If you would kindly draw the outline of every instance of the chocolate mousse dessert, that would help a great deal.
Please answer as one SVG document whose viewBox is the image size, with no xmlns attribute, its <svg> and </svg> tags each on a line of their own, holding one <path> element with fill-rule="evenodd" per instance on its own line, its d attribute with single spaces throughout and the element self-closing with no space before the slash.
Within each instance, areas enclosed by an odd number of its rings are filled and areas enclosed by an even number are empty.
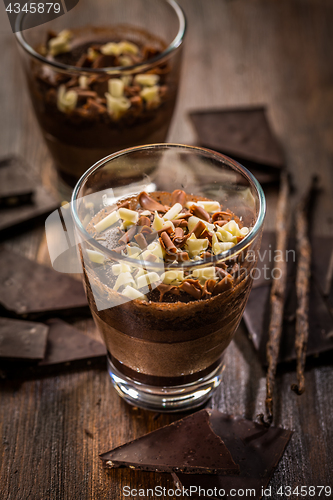
<svg viewBox="0 0 333 500">
<path fill-rule="evenodd" d="M 32 61 L 27 73 L 31 96 L 36 114 L 47 144 L 53 156 L 60 175 L 67 185 L 73 186 L 84 172 L 98 160 L 115 151 L 145 143 L 157 143 L 165 140 L 175 105 L 180 67 L 181 47 L 171 56 L 160 57 L 167 45 L 159 38 L 143 30 L 130 26 L 86 27 L 70 31 L 48 32 L 46 42 L 35 49 L 48 62 Z"/>
<path fill-rule="evenodd" d="M 141 193 L 120 201 L 114 206 L 107 206 L 94 215 L 86 229 L 94 241 L 124 257 L 117 262 L 88 242 L 81 247 L 86 290 L 93 316 L 106 344 L 111 362 L 118 372 L 137 381 L 151 386 L 168 387 L 190 383 L 210 374 L 220 365 L 224 351 L 230 342 L 241 318 L 252 283 L 251 269 L 255 266 L 255 259 L 248 259 L 245 248 L 226 260 L 222 253 L 231 249 L 249 233 L 250 229 L 243 225 L 243 220 L 216 201 L 188 194 L 181 190 L 176 190 L 172 193 L 164 192 Z M 96 306 L 96 294 L 109 300 L 109 307 L 99 311 Z"/>
</svg>

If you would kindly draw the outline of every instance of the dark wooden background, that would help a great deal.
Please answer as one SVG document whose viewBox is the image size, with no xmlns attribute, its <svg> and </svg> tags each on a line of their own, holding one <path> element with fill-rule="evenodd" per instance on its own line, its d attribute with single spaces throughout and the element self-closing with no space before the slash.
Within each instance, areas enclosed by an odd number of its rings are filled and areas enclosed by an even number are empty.
<svg viewBox="0 0 333 500">
<path fill-rule="evenodd" d="M 169 139 L 175 142 L 194 143 L 195 139 L 187 114 L 189 110 L 229 105 L 267 104 L 272 125 L 285 150 L 288 166 L 293 175 L 297 190 L 294 200 L 304 191 L 312 174 L 319 173 L 322 190 L 316 209 L 313 231 L 319 235 L 333 235 L 333 29 L 333 1 L 323 0 L 181 0 L 189 25 L 187 36 L 180 96 Z M 171 476 L 127 471 L 116 471 L 106 474 L 99 463 L 98 454 L 179 418 L 175 415 L 156 416 L 146 411 L 131 408 L 120 399 L 112 388 L 105 366 L 81 370 L 63 370 L 56 374 L 40 376 L 28 380 L 18 377 L 14 380 L 1 379 L 0 409 L 1 460 L 0 465 L 0 498 L 5 500 L 88 499 L 122 499 L 122 486 L 140 487 L 172 486 Z M 278 486 L 333 485 L 333 397 L 333 371 L 330 356 L 307 363 L 305 395 L 298 397 L 289 389 L 295 378 L 292 369 L 280 371 L 277 378 L 275 424 L 295 430 L 289 446 L 271 482 L 275 499 Z M 21 64 L 5 12 L 1 3 L 0 79 L 1 103 L 0 154 L 18 153 L 24 156 L 48 186 L 52 176 L 51 159 L 44 145 L 28 100 Z M 211 402 L 211 406 L 225 412 L 253 418 L 264 409 L 265 375 L 242 324 L 227 352 L 224 380 Z M 6 241 L 4 245 L 40 262 L 48 263 L 43 227 Z M 268 205 L 267 228 L 273 228 L 277 191 L 271 188 L 267 193 Z M 95 335 L 89 320 L 78 325 L 90 335 Z"/>
</svg>

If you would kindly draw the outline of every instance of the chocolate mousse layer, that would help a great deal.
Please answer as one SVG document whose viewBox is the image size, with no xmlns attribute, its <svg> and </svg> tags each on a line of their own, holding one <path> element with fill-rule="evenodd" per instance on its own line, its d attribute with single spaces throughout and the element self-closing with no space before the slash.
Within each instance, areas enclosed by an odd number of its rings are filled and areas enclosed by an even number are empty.
<svg viewBox="0 0 333 500">
<path fill-rule="evenodd" d="M 26 71 L 34 109 L 48 146 L 55 160 L 60 175 L 66 183 L 74 186 L 81 175 L 95 162 L 113 152 L 129 147 L 147 143 L 156 143 L 165 141 L 175 105 L 180 69 L 181 49 L 166 58 L 154 62 L 166 48 L 166 44 L 156 36 L 132 26 L 116 26 L 107 28 L 88 27 L 70 31 L 66 30 L 59 33 L 49 32 L 46 43 L 36 49 L 49 61 L 50 65 L 44 64 L 34 60 Z M 69 65 L 68 71 L 64 72 L 52 66 L 53 62 Z M 138 64 L 148 64 L 143 70 L 126 69 Z M 105 73 L 104 68 L 111 68 L 109 73 Z M 74 67 L 77 71 L 70 71 L 70 67 Z"/>
<path fill-rule="evenodd" d="M 240 321 L 252 284 L 251 270 L 255 267 L 255 259 L 247 260 L 243 251 L 228 261 L 216 262 L 215 256 L 230 248 L 243 239 L 248 231 L 238 217 L 215 202 L 206 199 L 188 195 L 179 190 L 172 193 L 144 193 L 118 203 L 118 207 L 108 207 L 96 214 L 87 229 L 98 242 L 110 249 L 115 249 L 124 254 L 136 252 L 144 258 L 142 266 L 129 272 L 126 267 L 118 269 L 116 264 L 107 260 L 102 263 L 96 263 L 96 254 L 90 254 L 90 259 L 84 258 L 85 288 L 94 319 L 104 339 L 112 361 L 118 371 L 140 382 L 151 385 L 168 386 L 189 383 L 210 373 L 217 367 Z M 119 304 L 119 298 L 123 295 L 133 300 L 101 310 L 97 309 L 95 299 L 96 290 L 108 298 L 110 304 Z M 153 273 L 143 267 L 145 259 L 156 264 L 164 263 L 165 271 L 160 277 L 159 281 L 153 282 Z M 130 225 L 126 217 L 134 219 L 137 212 L 137 220 Z M 108 227 L 108 222 L 118 217 L 117 222 Z M 154 260 L 160 248 L 161 259 Z M 172 224 L 167 214 L 174 217 Z M 158 223 L 162 225 L 162 229 L 157 229 Z M 226 229 L 234 230 L 234 235 Z M 181 226 L 182 231 L 175 230 Z"/>
</svg>

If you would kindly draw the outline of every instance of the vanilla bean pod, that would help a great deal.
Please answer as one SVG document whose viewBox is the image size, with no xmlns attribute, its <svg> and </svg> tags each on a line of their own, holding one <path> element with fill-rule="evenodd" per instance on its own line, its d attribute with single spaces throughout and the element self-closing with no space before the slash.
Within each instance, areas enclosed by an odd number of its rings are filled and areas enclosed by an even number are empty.
<svg viewBox="0 0 333 500">
<path fill-rule="evenodd" d="M 273 396 L 277 363 L 279 353 L 283 322 L 283 315 L 285 299 L 287 278 L 287 268 L 286 257 L 288 230 L 290 186 L 288 175 L 285 171 L 281 177 L 280 191 L 277 208 L 276 229 L 276 238 L 277 242 L 276 249 L 282 257 L 276 263 L 277 275 L 278 277 L 273 280 L 270 297 L 271 314 L 269 328 L 269 338 L 266 350 L 268 365 L 266 381 L 266 401 L 265 401 L 267 417 L 267 423 L 271 425 L 273 418 Z"/>
<path fill-rule="evenodd" d="M 297 262 L 296 285 L 297 304 L 296 317 L 296 325 L 295 348 L 297 356 L 297 384 L 293 384 L 291 388 L 296 394 L 301 395 L 305 389 L 304 371 L 305 367 L 307 346 L 309 331 L 309 320 L 308 316 L 309 308 L 309 299 L 311 268 L 311 246 L 309 238 L 309 205 L 313 199 L 313 195 L 316 188 L 317 178 L 313 177 L 309 188 L 304 196 L 300 201 L 296 208 L 295 222 L 296 224 L 296 240 Z"/>
</svg>

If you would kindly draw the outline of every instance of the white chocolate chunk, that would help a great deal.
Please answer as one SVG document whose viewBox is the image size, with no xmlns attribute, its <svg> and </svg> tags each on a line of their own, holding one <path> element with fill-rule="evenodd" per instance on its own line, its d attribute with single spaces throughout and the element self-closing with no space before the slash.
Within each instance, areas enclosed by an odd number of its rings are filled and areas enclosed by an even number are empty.
<svg viewBox="0 0 333 500">
<path fill-rule="evenodd" d="M 160 86 L 157 85 L 149 87 L 144 87 L 140 92 L 140 96 L 148 103 L 152 103 L 159 104 L 160 100 L 159 91 L 159 87 Z"/>
<path fill-rule="evenodd" d="M 150 216 L 151 214 L 152 213 L 148 210 L 145 210 L 141 212 L 141 216 Z"/>
<path fill-rule="evenodd" d="M 127 53 L 135 55 L 138 54 L 139 50 L 139 47 L 135 44 L 131 42 L 127 41 L 123 41 L 118 43 L 120 53 Z"/>
<path fill-rule="evenodd" d="M 240 229 L 241 236 L 245 237 L 249 232 L 250 231 L 248 227 L 244 227 Z"/>
<path fill-rule="evenodd" d="M 135 275 L 135 279 L 139 278 L 139 277 L 147 274 L 147 272 L 144 268 L 140 267 L 137 271 Z"/>
<path fill-rule="evenodd" d="M 182 206 L 180 203 L 176 203 L 169 209 L 163 217 L 164 220 L 173 220 L 181 211 L 183 207 Z"/>
<path fill-rule="evenodd" d="M 152 284 L 161 281 L 160 276 L 155 272 L 150 272 L 148 273 L 138 277 L 137 280 L 137 288 L 142 288 L 148 285 L 148 284 Z"/>
<path fill-rule="evenodd" d="M 213 244 L 213 252 L 216 256 L 217 255 L 223 252 L 231 249 L 235 244 L 231 242 L 220 242 L 222 243 L 217 243 Z"/>
<path fill-rule="evenodd" d="M 64 39 L 68 41 L 68 40 L 72 39 L 73 35 L 73 34 L 70 30 L 66 30 L 66 29 L 58 33 L 57 37 Z"/>
<path fill-rule="evenodd" d="M 135 286 L 135 282 L 130 272 L 124 272 L 126 273 L 121 273 L 118 277 L 114 286 L 113 289 L 116 291 L 122 286 L 126 285 L 131 284 Z"/>
<path fill-rule="evenodd" d="M 135 224 L 138 220 L 139 215 L 138 212 L 128 209 L 124 208 L 120 208 L 118 211 L 120 218 L 122 218 L 124 221 L 128 221 Z"/>
<path fill-rule="evenodd" d="M 131 106 L 131 102 L 125 97 L 113 97 L 110 93 L 106 92 L 105 95 L 107 102 L 107 109 L 110 115 L 116 120 L 117 120 L 123 116 L 129 108 Z"/>
<path fill-rule="evenodd" d="M 154 220 L 152 226 L 152 228 L 156 231 L 157 231 L 161 230 L 164 224 L 164 222 L 163 218 L 158 215 L 157 211 L 155 211 L 155 215 Z"/>
<path fill-rule="evenodd" d="M 124 86 L 129 86 L 131 84 L 132 80 L 132 76 L 128 75 L 125 75 L 121 77 L 122 82 L 123 80 Z"/>
<path fill-rule="evenodd" d="M 199 201 L 198 200 L 197 205 L 203 208 L 209 213 L 213 213 L 219 211 L 220 211 L 220 204 L 216 201 Z"/>
<path fill-rule="evenodd" d="M 134 288 L 128 285 L 127 285 L 122 292 L 122 295 L 124 295 L 129 298 L 134 300 L 136 299 L 147 300 L 147 297 L 143 294 Z"/>
<path fill-rule="evenodd" d="M 87 249 L 87 253 L 89 258 L 91 261 L 92 262 L 99 264 L 103 264 L 105 261 L 105 256 L 101 253 L 97 251 L 93 250 Z"/>
<path fill-rule="evenodd" d="M 225 226 L 223 226 L 218 230 L 217 229 L 216 233 L 219 239 L 223 242 L 231 242 L 235 244 L 237 243 L 237 236 L 235 236 L 230 232 L 225 229 Z"/>
<path fill-rule="evenodd" d="M 122 225 L 122 229 L 125 230 L 129 230 L 127 229 L 134 225 L 134 223 L 130 221 L 123 221 Z"/>
<path fill-rule="evenodd" d="M 170 221 L 166 221 L 164 225 L 163 223 L 162 230 L 164 230 L 165 231 L 170 228 L 171 228 L 173 232 L 175 228 L 171 220 Z"/>
<path fill-rule="evenodd" d="M 132 60 L 129 56 L 123 55 L 124 56 L 120 56 L 118 60 L 119 60 L 120 66 L 131 66 L 133 65 L 133 61 Z"/>
<path fill-rule="evenodd" d="M 155 241 L 148 245 L 147 250 L 149 251 L 159 259 L 163 260 L 166 252 L 159 242 L 160 241 Z"/>
<path fill-rule="evenodd" d="M 170 270 L 172 271 L 167 271 L 161 275 L 161 278 L 164 284 L 170 284 L 176 282 L 180 282 L 184 280 L 184 271 L 182 270 Z"/>
<path fill-rule="evenodd" d="M 185 246 L 191 258 L 197 256 L 208 248 L 208 239 L 200 239 L 192 238 L 193 234 L 190 238 L 188 238 Z"/>
<path fill-rule="evenodd" d="M 115 276 L 119 276 L 121 273 L 130 272 L 131 272 L 131 269 L 129 265 L 122 263 L 120 264 L 116 264 L 112 265 L 111 270 L 112 268 L 112 272 Z"/>
<path fill-rule="evenodd" d="M 128 244 L 127 249 L 127 256 L 136 259 L 141 253 L 141 249 L 139 247 L 133 246 L 129 246 Z"/>
<path fill-rule="evenodd" d="M 214 231 L 215 229 L 215 225 L 207 222 L 195 216 L 191 216 L 188 220 L 188 227 L 189 231 L 192 231 L 198 222 L 201 221 L 204 223 L 209 231 Z"/>
<path fill-rule="evenodd" d="M 241 236 L 240 228 L 239 227 L 235 220 L 230 220 L 228 223 L 221 227 L 221 229 L 223 229 L 229 232 L 234 236 Z"/>
<path fill-rule="evenodd" d="M 77 103 L 78 97 L 77 93 L 73 90 L 70 90 L 66 91 L 66 89 L 65 85 L 60 85 L 58 90 L 57 97 L 57 106 L 60 112 L 66 113 L 75 109 Z"/>
<path fill-rule="evenodd" d="M 123 96 L 124 92 L 124 83 L 121 79 L 117 78 L 113 78 L 108 81 L 108 89 L 111 96 L 115 98 L 119 98 Z"/>
<path fill-rule="evenodd" d="M 87 56 L 90 61 L 93 61 L 99 57 L 99 56 L 98 52 L 93 49 L 94 48 L 89 47 L 87 52 Z"/>
<path fill-rule="evenodd" d="M 100 52 L 104 55 L 110 55 L 119 56 L 121 53 L 121 48 L 120 44 L 114 42 L 110 42 L 104 45 L 100 48 Z"/>
<path fill-rule="evenodd" d="M 120 218 L 119 214 L 117 210 L 115 210 L 108 215 L 94 226 L 96 231 L 100 233 L 117 222 Z"/>
<path fill-rule="evenodd" d="M 155 74 L 137 74 L 134 78 L 135 83 L 144 87 L 152 87 L 156 85 L 158 83 L 159 79 L 159 75 Z"/>
<path fill-rule="evenodd" d="M 69 40 L 67 37 L 63 37 L 59 34 L 58 36 L 53 38 L 49 40 L 48 44 L 50 55 L 55 56 L 59 54 L 68 52 L 70 49 Z"/>
<path fill-rule="evenodd" d="M 81 89 L 87 89 L 88 87 L 88 80 L 89 80 L 87 76 L 83 75 L 82 74 L 79 78 L 79 85 Z"/>
<path fill-rule="evenodd" d="M 197 278 L 207 281 L 205 280 L 212 279 L 216 279 L 215 268 L 215 267 L 210 266 L 212 267 L 208 267 L 197 269 L 196 268 L 193 272 L 193 276 L 196 278 Z"/>
</svg>

